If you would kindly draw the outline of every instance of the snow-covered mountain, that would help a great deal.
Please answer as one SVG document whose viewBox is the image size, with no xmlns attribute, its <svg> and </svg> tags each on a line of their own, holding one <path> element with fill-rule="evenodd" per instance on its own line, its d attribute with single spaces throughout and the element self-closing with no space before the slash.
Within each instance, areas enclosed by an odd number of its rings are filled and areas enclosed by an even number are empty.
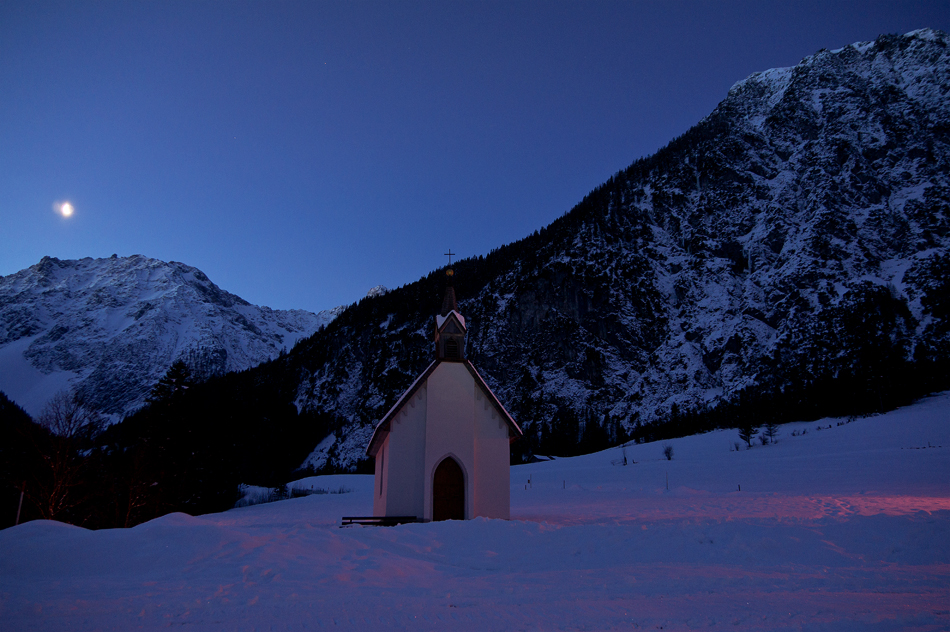
<svg viewBox="0 0 950 632">
<path fill-rule="evenodd" d="M 795 66 L 758 73 L 736 84 L 714 112 L 665 148 L 616 174 L 563 217 L 526 239 L 456 265 L 456 293 L 469 325 L 467 354 L 525 430 L 528 449 L 549 450 L 605 445 L 624 435 L 650 438 L 664 425 L 731 425 L 737 410 L 744 416 L 808 417 L 850 409 L 894 406 L 929 379 L 933 388 L 946 388 L 950 337 L 950 42 L 945 32 L 922 30 L 816 53 Z M 362 303 L 285 360 L 301 378 L 295 403 L 300 410 L 334 414 L 340 420 L 320 459 L 346 467 L 360 459 L 373 424 L 430 359 L 431 317 L 441 303 L 441 274 Z"/>
<path fill-rule="evenodd" d="M 175 360 L 182 359 L 197 373 L 207 375 L 250 368 L 289 350 L 300 339 L 314 333 L 338 315 L 343 307 L 315 313 L 299 310 L 277 310 L 253 305 L 217 287 L 202 271 L 181 263 L 161 261 L 138 255 L 103 259 L 61 260 L 47 256 L 34 266 L 0 279 L 0 389 L 35 416 L 51 396 L 61 389 L 75 389 L 99 410 L 118 417 L 142 405 L 150 389 Z"/>
</svg>

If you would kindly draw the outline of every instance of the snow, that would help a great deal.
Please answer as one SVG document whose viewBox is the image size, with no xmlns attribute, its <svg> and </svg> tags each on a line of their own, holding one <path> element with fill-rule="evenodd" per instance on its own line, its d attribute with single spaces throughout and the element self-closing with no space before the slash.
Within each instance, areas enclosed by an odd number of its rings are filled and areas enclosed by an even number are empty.
<svg viewBox="0 0 950 632">
<path fill-rule="evenodd" d="M 327 460 L 329 451 L 336 444 L 336 435 L 330 434 L 322 440 L 300 466 L 302 469 L 310 467 L 316 470 L 324 466 Z"/>
<path fill-rule="evenodd" d="M 466 321 L 464 317 L 459 312 L 454 310 L 450 310 L 448 314 L 444 316 L 437 314 L 436 317 L 436 322 L 437 328 L 441 329 L 446 320 L 452 315 L 454 314 L 460 323 L 463 328 L 466 328 Z"/>
<path fill-rule="evenodd" d="M 768 101 L 768 106 L 770 109 L 780 102 L 792 79 L 792 67 L 780 67 L 754 73 L 747 78 L 736 82 L 730 89 L 729 93 L 734 93 L 743 88 L 751 83 L 760 83 L 765 84 L 770 89 L 771 95 Z"/>
<path fill-rule="evenodd" d="M 69 390 L 71 381 L 77 375 L 70 371 L 54 371 L 45 374 L 31 365 L 24 355 L 30 345 L 39 335 L 20 339 L 0 347 L 0 384 L 4 393 L 34 418 L 40 415 L 46 403 L 59 392 Z"/>
<path fill-rule="evenodd" d="M 339 527 L 341 516 L 371 514 L 373 477 L 344 475 L 308 478 L 295 485 L 340 491 L 195 517 L 174 513 L 131 529 L 92 531 L 44 520 L 0 531 L 0 617 L 4 630 L 155 630 L 183 626 L 203 630 L 444 630 L 602 630 L 619 629 L 842 630 L 947 630 L 950 623 L 950 392 L 879 417 L 783 425 L 777 444 L 735 451 L 736 431 L 722 431 L 658 443 L 628 446 L 626 467 L 620 449 L 512 468 L 512 519 L 402 525 L 394 528 Z M 665 444 L 674 447 L 673 461 L 662 457 Z"/>
<path fill-rule="evenodd" d="M 922 28 L 906 33 L 905 36 L 910 37 L 914 37 L 928 41 L 941 41 L 941 36 L 933 30 L 929 28 Z"/>
</svg>

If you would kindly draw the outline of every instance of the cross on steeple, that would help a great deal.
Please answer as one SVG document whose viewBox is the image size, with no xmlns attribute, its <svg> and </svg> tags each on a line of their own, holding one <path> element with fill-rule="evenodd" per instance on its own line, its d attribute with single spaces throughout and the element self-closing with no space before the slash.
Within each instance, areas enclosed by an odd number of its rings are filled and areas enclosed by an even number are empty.
<svg viewBox="0 0 950 632">
<path fill-rule="evenodd" d="M 451 247 L 448 252 L 444 254 L 449 257 L 449 264 L 451 267 L 451 257 L 455 255 L 455 253 L 451 253 Z"/>
</svg>

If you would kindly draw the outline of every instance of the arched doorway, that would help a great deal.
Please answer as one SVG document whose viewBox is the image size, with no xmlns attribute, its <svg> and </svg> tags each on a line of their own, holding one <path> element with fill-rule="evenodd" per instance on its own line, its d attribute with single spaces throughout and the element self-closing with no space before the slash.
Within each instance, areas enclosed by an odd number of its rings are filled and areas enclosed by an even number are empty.
<svg viewBox="0 0 950 632">
<path fill-rule="evenodd" d="M 446 457 L 436 468 L 433 479 L 433 512 L 432 521 L 449 520 L 465 520 L 465 485 L 463 472 L 459 464 L 451 457 Z"/>
</svg>

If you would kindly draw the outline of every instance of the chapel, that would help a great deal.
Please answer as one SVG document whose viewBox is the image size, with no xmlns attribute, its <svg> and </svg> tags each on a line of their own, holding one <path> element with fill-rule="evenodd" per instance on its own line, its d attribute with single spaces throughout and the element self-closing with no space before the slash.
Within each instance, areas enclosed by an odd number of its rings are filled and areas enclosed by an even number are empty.
<svg viewBox="0 0 950 632">
<path fill-rule="evenodd" d="M 415 517 L 418 521 L 459 520 L 481 517 L 510 519 L 510 443 L 523 435 L 521 429 L 508 413 L 465 355 L 466 320 L 458 311 L 450 268 L 447 272 L 446 290 L 441 310 L 435 317 L 433 360 L 377 425 L 367 449 L 367 455 L 375 458 L 374 517 Z"/>
</svg>

